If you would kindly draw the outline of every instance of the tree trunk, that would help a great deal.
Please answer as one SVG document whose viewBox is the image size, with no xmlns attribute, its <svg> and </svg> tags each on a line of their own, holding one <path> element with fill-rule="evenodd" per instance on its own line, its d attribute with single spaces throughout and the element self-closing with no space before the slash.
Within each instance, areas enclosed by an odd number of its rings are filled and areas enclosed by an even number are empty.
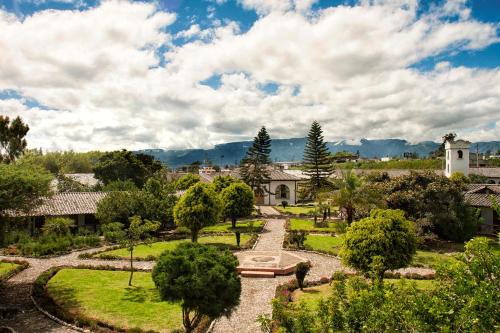
<svg viewBox="0 0 500 333">
<path fill-rule="evenodd" d="M 185 330 L 186 333 L 190 333 L 194 330 L 193 329 L 191 325 L 191 321 L 189 317 L 189 312 L 188 310 L 183 308 L 182 310 L 183 316 L 183 323 Z"/>
<path fill-rule="evenodd" d="M 235 229 L 236 227 L 236 219 L 237 218 L 233 217 L 231 219 L 232 224 L 232 228 Z"/>
<path fill-rule="evenodd" d="M 128 285 L 131 286 L 132 286 L 133 271 L 134 271 L 133 264 L 133 247 L 130 252 L 130 274 L 129 281 Z"/>
<path fill-rule="evenodd" d="M 197 243 L 198 239 L 198 230 L 191 230 L 191 240 L 193 243 Z"/>
</svg>

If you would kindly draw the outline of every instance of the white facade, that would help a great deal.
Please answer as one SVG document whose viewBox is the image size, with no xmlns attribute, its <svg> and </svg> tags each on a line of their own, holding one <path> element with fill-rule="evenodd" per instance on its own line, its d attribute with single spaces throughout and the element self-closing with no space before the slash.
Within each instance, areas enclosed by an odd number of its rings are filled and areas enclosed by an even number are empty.
<svg viewBox="0 0 500 333">
<path fill-rule="evenodd" d="M 298 182 L 294 180 L 271 180 L 269 183 L 264 185 L 265 189 L 262 203 L 257 202 L 257 204 L 270 205 L 280 205 L 284 201 L 288 202 L 289 205 L 295 205 L 297 202 L 297 192 Z"/>
<path fill-rule="evenodd" d="M 466 176 L 470 175 L 469 174 L 469 154 L 470 142 L 462 140 L 455 141 L 447 141 L 445 144 L 446 163 L 445 170 L 445 176 L 450 177 L 454 173 L 458 172 L 462 173 Z"/>
</svg>

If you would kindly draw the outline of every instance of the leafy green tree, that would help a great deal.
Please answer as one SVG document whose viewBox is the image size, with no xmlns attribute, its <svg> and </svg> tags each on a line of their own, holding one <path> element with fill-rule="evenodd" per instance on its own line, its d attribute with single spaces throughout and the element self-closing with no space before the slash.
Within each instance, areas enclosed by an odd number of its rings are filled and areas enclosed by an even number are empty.
<svg viewBox="0 0 500 333">
<path fill-rule="evenodd" d="M 135 247 L 140 243 L 146 243 L 146 244 L 151 242 L 151 234 L 159 229 L 160 225 L 160 222 L 154 221 L 144 220 L 139 216 L 134 216 L 130 218 L 128 228 L 124 229 L 123 237 L 120 242 L 124 244 L 127 249 L 130 253 L 130 275 L 128 285 L 130 286 L 132 285 L 132 281 L 134 269 L 133 264 L 133 252 Z"/>
<path fill-rule="evenodd" d="M 220 175 L 213 178 L 212 184 L 214 191 L 219 194 L 226 188 L 235 183 L 241 183 L 241 180 L 238 179 L 229 175 L 222 176 Z"/>
<path fill-rule="evenodd" d="M 445 145 L 447 141 L 454 141 L 457 136 L 457 134 L 451 132 L 446 134 L 442 137 L 443 141 L 442 142 L 436 151 L 435 151 L 431 154 L 435 157 L 444 157 L 445 155 Z"/>
<path fill-rule="evenodd" d="M 135 183 L 128 179 L 126 180 L 115 180 L 110 182 L 102 187 L 102 191 L 106 192 L 123 191 L 135 191 L 139 190 Z"/>
<path fill-rule="evenodd" d="M 412 172 L 408 175 L 393 178 L 382 187 L 385 194 L 385 198 L 388 208 L 404 210 L 408 218 L 416 222 L 421 234 L 434 233 L 447 240 L 462 241 L 470 239 L 478 229 L 481 222 L 480 213 L 478 209 L 468 206 L 465 201 L 464 196 L 465 189 L 464 184 L 455 182 L 443 176 L 439 176 L 432 172 Z"/>
<path fill-rule="evenodd" d="M 219 219 L 221 204 L 218 197 L 208 184 L 199 183 L 190 187 L 177 203 L 174 208 L 174 220 L 177 225 L 185 227 L 191 230 L 191 238 L 192 242 L 197 242 L 199 231 L 204 227 L 216 224 Z"/>
<path fill-rule="evenodd" d="M 270 157 L 271 149 L 271 140 L 265 127 L 262 127 L 255 138 L 252 145 L 247 152 L 245 157 L 242 161 L 240 171 L 243 181 L 247 184 L 254 190 L 265 190 L 264 184 L 268 182 L 270 178 L 269 171 L 268 169 L 271 163 Z"/>
<path fill-rule="evenodd" d="M 307 185 L 308 191 L 311 197 L 315 198 L 320 191 L 331 187 L 329 180 L 330 175 L 333 173 L 332 159 L 323 137 L 321 126 L 318 122 L 314 121 L 311 126 L 308 136 L 304 151 L 303 168 L 304 173 L 310 178 Z"/>
<path fill-rule="evenodd" d="M 340 254 L 344 263 L 362 272 L 366 275 L 371 275 L 374 280 L 381 281 L 386 270 L 393 270 L 405 267 L 411 263 L 412 258 L 416 251 L 417 240 L 412 222 L 408 221 L 404 216 L 404 212 L 399 210 L 389 210 L 373 209 L 369 217 L 353 223 L 346 231 Z"/>
<path fill-rule="evenodd" d="M 340 209 L 345 211 L 348 224 L 351 224 L 357 212 L 361 210 L 368 211 L 373 208 L 380 206 L 382 202 L 380 193 L 373 188 L 369 186 L 351 170 L 342 170 L 342 178 L 338 181 L 336 183 L 339 189 L 333 194 L 332 200 Z"/>
<path fill-rule="evenodd" d="M 439 267 L 431 288 L 419 286 L 411 280 L 401 279 L 395 284 L 373 284 L 358 276 L 346 277 L 344 273 L 334 275 L 331 285 L 332 289 L 329 297 L 320 301 L 315 307 L 296 306 L 296 302 L 287 303 L 286 293 L 273 301 L 273 321 L 262 316 L 260 321 L 264 329 L 275 327 L 280 332 L 309 332 L 313 333 L 336 332 L 496 332 L 500 321 L 500 315 L 498 308 L 500 301 L 500 283 L 498 279 L 500 272 L 500 255 L 490 247 L 490 240 L 483 238 L 475 238 L 467 243 L 465 253 L 459 257 L 459 261 L 452 264 Z"/>
<path fill-rule="evenodd" d="M 178 190 L 186 190 L 195 184 L 199 183 L 201 179 L 200 176 L 189 173 L 176 180 L 175 187 Z"/>
<path fill-rule="evenodd" d="M 254 194 L 251 188 L 247 185 L 243 183 L 235 183 L 227 187 L 222 191 L 220 195 L 222 206 L 223 216 L 230 218 L 232 223 L 232 228 L 236 228 L 236 222 L 238 218 L 250 216 L 253 210 L 254 200 Z"/>
<path fill-rule="evenodd" d="M 145 219 L 150 219 L 146 211 L 146 206 L 143 193 L 139 191 L 133 191 L 131 192 L 111 192 L 97 204 L 96 217 L 102 224 L 107 224 L 115 222 L 118 222 L 122 224 L 127 228 L 129 225 L 129 219 L 133 216 L 140 216 Z"/>
<path fill-rule="evenodd" d="M 142 190 L 142 198 L 144 202 L 146 210 L 146 215 L 148 219 L 160 221 L 163 227 L 165 228 L 174 226 L 173 209 L 178 200 L 175 189 L 173 184 L 168 182 L 165 178 L 157 177 L 150 177 L 147 181 Z"/>
<path fill-rule="evenodd" d="M 466 244 L 464 254 L 459 258 L 460 262 L 454 265 L 442 266 L 437 270 L 437 279 L 438 283 L 432 305 L 429 309 L 430 313 L 434 315 L 434 321 L 437 327 L 432 331 L 449 332 L 495 332 L 500 322 L 500 312 L 498 311 L 500 303 L 500 257 L 500 253 L 491 248 L 489 239 L 482 237 L 477 237 Z"/>
<path fill-rule="evenodd" d="M 129 222 L 129 218 L 136 215 L 142 217 L 140 218 L 161 222 L 162 227 L 174 226 L 173 215 L 173 208 L 177 201 L 174 189 L 172 185 L 152 177 L 146 183 L 143 190 L 110 192 L 97 205 L 96 217 L 101 223 L 106 224 L 118 222 L 128 228 Z"/>
<path fill-rule="evenodd" d="M 7 221 L 8 210 L 22 212 L 27 212 L 34 207 L 40 204 L 43 199 L 51 194 L 50 184 L 53 178 L 49 173 L 40 168 L 29 166 L 20 166 L 13 164 L 0 164 L 0 245 L 4 245 L 5 228 Z"/>
<path fill-rule="evenodd" d="M 25 137 L 29 130 L 29 126 L 23 123 L 23 122 L 19 116 L 11 121 L 9 117 L 0 115 L 0 163 L 11 163 L 21 155 L 26 148 L 27 144 Z"/>
<path fill-rule="evenodd" d="M 181 301 L 183 324 L 187 333 L 191 333 L 198 326 L 205 316 L 212 320 L 221 316 L 229 316 L 238 304 L 241 292 L 241 282 L 237 270 L 238 260 L 232 253 L 226 250 L 222 251 L 218 250 L 214 247 L 191 243 L 182 243 L 175 250 L 163 252 L 153 270 L 152 276 L 155 284 L 159 290 L 161 299 L 167 301 Z"/>
<path fill-rule="evenodd" d="M 23 154 L 16 162 L 24 165 L 25 164 L 36 165 L 44 168 L 48 171 L 55 175 L 62 175 L 70 173 L 93 173 L 93 168 L 99 161 L 100 157 L 104 155 L 104 153 L 99 151 L 81 152 L 68 151 L 58 152 L 47 152 L 43 154 L 41 150 L 31 149 L 33 150 L 26 150 Z"/>
<path fill-rule="evenodd" d="M 93 168 L 96 178 L 102 181 L 104 185 L 117 180 L 130 180 L 134 182 L 138 188 L 142 188 L 147 179 L 164 168 L 162 164 L 149 155 L 142 154 L 138 154 L 125 150 L 109 152 L 100 157 L 99 161 Z"/>
</svg>

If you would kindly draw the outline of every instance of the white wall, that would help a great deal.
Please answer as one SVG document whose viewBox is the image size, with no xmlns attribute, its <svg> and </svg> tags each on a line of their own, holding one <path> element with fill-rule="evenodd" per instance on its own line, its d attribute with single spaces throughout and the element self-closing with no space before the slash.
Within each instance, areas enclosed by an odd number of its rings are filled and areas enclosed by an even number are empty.
<svg viewBox="0 0 500 333">
<path fill-rule="evenodd" d="M 269 205 L 277 205 L 281 204 L 282 201 L 286 201 L 290 204 L 296 204 L 297 199 L 296 196 L 296 181 L 271 181 L 270 184 L 270 191 L 274 194 L 271 194 L 267 199 L 269 200 L 265 203 Z M 282 184 L 287 186 L 289 189 L 290 193 L 289 200 L 281 199 L 276 200 L 276 189 Z"/>
<path fill-rule="evenodd" d="M 458 172 L 462 173 L 467 177 L 469 173 L 469 148 L 470 144 L 462 141 L 452 143 L 448 142 L 445 145 L 446 162 L 445 173 L 446 176 L 449 177 L 454 173 Z M 459 151 L 463 152 L 462 153 L 462 158 L 459 158 Z"/>
</svg>

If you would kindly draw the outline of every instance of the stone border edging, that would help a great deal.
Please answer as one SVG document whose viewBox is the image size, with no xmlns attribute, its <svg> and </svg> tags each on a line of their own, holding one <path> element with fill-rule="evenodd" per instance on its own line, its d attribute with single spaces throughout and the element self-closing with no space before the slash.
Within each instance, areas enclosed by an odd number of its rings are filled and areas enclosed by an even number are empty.
<svg viewBox="0 0 500 333">
<path fill-rule="evenodd" d="M 88 333 L 92 333 L 92 331 L 90 330 L 86 330 L 77 326 L 71 324 L 66 322 L 59 318 L 51 314 L 42 308 L 38 303 L 33 296 L 32 291 L 33 285 L 31 288 L 30 294 L 30 298 L 32 302 L 37 309 L 39 311 L 47 317 L 52 320 L 61 325 L 69 328 L 79 332 Z"/>
</svg>

